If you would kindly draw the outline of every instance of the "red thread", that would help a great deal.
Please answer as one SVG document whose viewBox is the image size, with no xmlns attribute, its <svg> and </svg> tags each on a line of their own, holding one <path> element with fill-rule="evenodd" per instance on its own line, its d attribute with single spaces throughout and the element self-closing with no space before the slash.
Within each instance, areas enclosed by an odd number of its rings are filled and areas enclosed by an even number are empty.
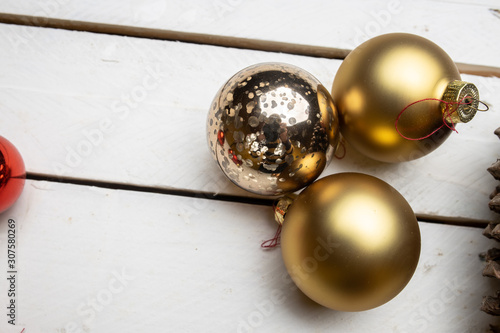
<svg viewBox="0 0 500 333">
<path fill-rule="evenodd" d="M 23 333 L 25 329 L 24 327 L 23 330 L 19 333 Z"/>
<path fill-rule="evenodd" d="M 281 223 L 278 227 L 276 232 L 273 238 L 266 241 L 261 244 L 261 247 L 264 248 L 268 249 L 270 248 L 274 248 L 279 245 L 280 245 L 280 236 L 282 227 Z"/>
<path fill-rule="evenodd" d="M 470 104 L 473 102 L 463 102 L 466 98 L 471 98 L 470 96 L 466 96 L 458 102 L 450 102 L 435 98 L 427 98 L 416 101 L 409 104 L 399 113 L 397 117 L 395 122 L 395 126 L 396 130 L 401 137 L 408 140 L 417 141 L 425 139 L 431 136 L 445 126 L 457 133 L 459 132 L 455 129 L 455 124 L 451 120 L 451 112 L 450 107 L 455 104 L 460 105 Z M 403 113 L 410 107 L 415 104 L 419 103 L 425 101 L 438 101 L 446 105 L 445 111 L 443 113 L 443 119 L 442 117 L 443 124 L 429 134 L 425 136 L 418 138 L 409 138 L 402 134 L 398 128 L 398 123 Z M 446 120 L 449 119 L 449 125 Z"/>
</svg>

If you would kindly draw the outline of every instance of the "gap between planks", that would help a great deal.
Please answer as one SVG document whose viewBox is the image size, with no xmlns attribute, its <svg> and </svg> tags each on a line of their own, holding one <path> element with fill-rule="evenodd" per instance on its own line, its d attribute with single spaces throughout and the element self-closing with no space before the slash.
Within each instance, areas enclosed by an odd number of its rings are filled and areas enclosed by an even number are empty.
<svg viewBox="0 0 500 333">
<path fill-rule="evenodd" d="M 199 199 L 205 199 L 232 202 L 251 204 L 272 207 L 276 199 L 268 199 L 217 194 L 212 192 L 208 192 L 156 187 L 152 186 L 135 185 L 126 183 L 102 181 L 78 178 L 56 176 L 37 173 L 27 172 L 25 177 L 30 180 L 54 182 L 82 186 L 89 186 L 108 189 L 140 192 L 188 197 Z M 485 228 L 490 222 L 486 220 L 465 218 L 433 215 L 429 214 L 423 214 L 415 213 L 417 220 L 424 222 L 465 227 Z"/>
<path fill-rule="evenodd" d="M 270 52 L 275 52 L 314 57 L 318 57 L 330 59 L 344 59 L 352 50 L 329 47 L 315 46 L 282 42 L 226 36 L 158 29 L 81 21 L 15 14 L 0 13 L 0 23 L 29 26 L 44 28 L 50 28 L 132 37 L 184 42 L 190 43 Z M 500 68 L 496 67 L 459 63 L 455 63 L 461 73 L 489 77 L 500 77 Z"/>
</svg>

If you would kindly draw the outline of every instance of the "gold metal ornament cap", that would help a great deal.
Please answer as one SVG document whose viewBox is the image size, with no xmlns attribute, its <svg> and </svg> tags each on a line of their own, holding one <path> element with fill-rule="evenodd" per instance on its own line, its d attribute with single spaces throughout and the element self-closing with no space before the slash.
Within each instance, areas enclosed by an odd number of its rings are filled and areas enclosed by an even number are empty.
<svg viewBox="0 0 500 333">
<path fill-rule="evenodd" d="M 474 84 L 458 80 L 454 80 L 448 84 L 442 99 L 448 103 L 442 103 L 441 106 L 446 121 L 453 123 L 467 123 L 474 117 L 478 110 L 479 106 L 479 93 L 477 88 Z"/>
<path fill-rule="evenodd" d="M 278 199 L 276 204 L 274 205 L 274 209 L 275 221 L 280 225 L 282 225 L 285 219 L 285 216 L 288 211 L 288 209 L 296 198 L 298 196 L 294 193 L 290 193 Z"/>
</svg>

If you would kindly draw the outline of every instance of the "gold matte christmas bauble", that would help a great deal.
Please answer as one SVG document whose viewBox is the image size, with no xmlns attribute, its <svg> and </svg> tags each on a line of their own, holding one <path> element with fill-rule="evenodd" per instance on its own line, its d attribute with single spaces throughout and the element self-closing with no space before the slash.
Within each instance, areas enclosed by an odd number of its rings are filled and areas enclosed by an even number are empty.
<svg viewBox="0 0 500 333">
<path fill-rule="evenodd" d="M 342 63 L 335 77 L 332 89 L 332 96 L 338 109 L 341 133 L 349 143 L 362 153 L 376 160 L 387 162 L 398 162 L 412 160 L 426 155 L 442 144 L 451 133 L 451 129 L 443 124 L 443 112 L 447 123 L 466 122 L 472 118 L 477 110 L 479 99 L 477 88 L 473 84 L 462 82 L 457 67 L 450 57 L 438 46 L 429 40 L 415 35 L 402 33 L 394 33 L 379 36 L 365 42 L 351 52 Z M 404 108 L 417 101 L 402 114 L 397 126 L 400 133 L 396 130 L 395 121 Z M 446 104 L 436 100 L 420 101 L 424 99 L 440 99 L 453 104 Z M 429 138 L 419 140 L 435 131 Z"/>
<path fill-rule="evenodd" d="M 420 253 L 420 235 L 419 228 L 415 215 L 406 200 L 392 187 L 378 178 L 358 173 L 340 173 L 323 178 L 313 183 L 300 194 L 293 202 L 286 213 L 282 228 L 281 245 L 284 262 L 291 277 L 297 286 L 310 298 L 323 306 L 342 311 L 362 311 L 382 305 L 396 296 L 409 282 L 416 268 Z"/>
<path fill-rule="evenodd" d="M 339 141 L 337 112 L 329 93 L 316 78 L 304 70 L 291 65 L 279 63 L 264 63 L 249 67 L 237 73 L 223 85 L 215 97 L 207 119 L 207 131 L 209 147 L 213 157 L 228 178 L 243 189 L 262 195 L 277 195 L 298 190 L 314 181 L 329 162 Z"/>
</svg>

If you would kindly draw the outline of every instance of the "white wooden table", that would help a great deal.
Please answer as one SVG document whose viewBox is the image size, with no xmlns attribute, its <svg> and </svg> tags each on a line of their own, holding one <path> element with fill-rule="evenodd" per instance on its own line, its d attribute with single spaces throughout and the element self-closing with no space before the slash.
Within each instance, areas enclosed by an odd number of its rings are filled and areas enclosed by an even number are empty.
<svg viewBox="0 0 500 333">
<path fill-rule="evenodd" d="M 500 67 L 500 14 L 497 0 L 415 1 L 262 1 L 220 0 L 216 2 L 151 0 L 139 1 L 1 0 L 0 9 L 0 134 L 14 143 L 24 156 L 29 178 L 22 196 L 13 208 L 0 215 L 0 268 L 7 278 L 7 219 L 16 220 L 18 241 L 15 327 L 8 323 L 8 280 L 0 278 L 0 332 L 226 332 L 487 332 L 489 324 L 499 320 L 479 311 L 482 296 L 493 294 L 500 284 L 480 275 L 484 264 L 477 255 L 495 244 L 482 235 L 481 224 L 499 217 L 488 210 L 489 194 L 498 183 L 485 170 L 500 156 L 500 142 L 493 132 L 500 124 L 500 77 L 463 74 L 464 79 L 475 83 L 491 111 L 477 115 L 471 123 L 460 126 L 444 145 L 431 154 L 416 161 L 394 165 L 373 162 L 348 147 L 346 159 L 333 161 L 323 175 L 354 170 L 379 177 L 398 189 L 411 204 L 419 219 L 422 235 L 422 252 L 418 269 L 406 289 L 392 301 L 376 309 L 358 313 L 335 312 L 312 303 L 289 283 L 279 249 L 264 252 L 259 245 L 274 234 L 275 227 L 269 203 L 232 185 L 211 160 L 205 140 L 205 118 L 212 99 L 219 87 L 234 73 L 251 64 L 267 61 L 287 62 L 302 67 L 329 87 L 342 60 L 332 58 L 379 34 L 400 31 L 418 34 L 437 43 L 459 64 L 467 73 L 489 72 L 477 66 Z"/>
</svg>

